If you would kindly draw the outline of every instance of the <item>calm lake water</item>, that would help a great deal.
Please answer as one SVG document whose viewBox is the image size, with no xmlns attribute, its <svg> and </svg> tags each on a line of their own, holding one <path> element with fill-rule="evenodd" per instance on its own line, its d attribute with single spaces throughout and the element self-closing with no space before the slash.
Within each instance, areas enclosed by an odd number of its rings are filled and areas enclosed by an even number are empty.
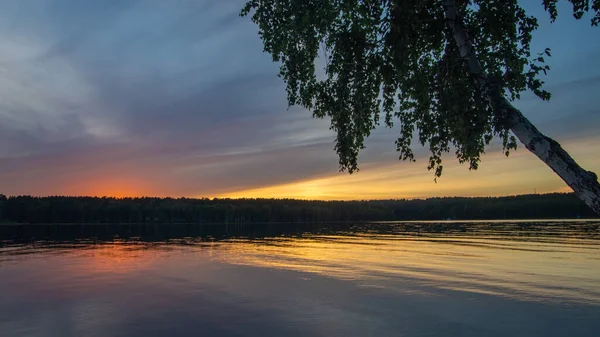
<svg viewBox="0 0 600 337">
<path fill-rule="evenodd" d="M 0 337 L 44 336 L 465 336 L 600 336 L 600 222 L 561 221 L 527 222 L 451 222 L 302 225 L 296 224 L 205 226 L 183 225 L 112 225 L 0 226 Z"/>
</svg>

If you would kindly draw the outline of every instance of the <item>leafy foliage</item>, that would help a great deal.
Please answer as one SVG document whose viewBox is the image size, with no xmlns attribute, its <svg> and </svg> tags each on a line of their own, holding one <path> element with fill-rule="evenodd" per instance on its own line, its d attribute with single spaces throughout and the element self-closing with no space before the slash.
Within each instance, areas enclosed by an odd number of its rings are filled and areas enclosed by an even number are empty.
<svg viewBox="0 0 600 337">
<path fill-rule="evenodd" d="M 598 26 L 600 23 L 600 0 L 568 0 L 572 4 L 573 10 L 573 17 L 578 20 L 582 18 L 590 9 L 590 4 L 595 16 L 591 20 L 591 24 L 594 26 Z M 543 0 L 543 5 L 545 9 L 550 15 L 552 21 L 555 21 L 558 15 L 557 4 L 558 0 Z"/>
<path fill-rule="evenodd" d="M 443 0 L 249 0 L 241 12 L 242 17 L 249 15 L 258 26 L 265 50 L 280 64 L 280 75 L 286 83 L 289 104 L 302 106 L 312 111 L 315 117 L 331 119 L 331 127 L 337 134 L 335 149 L 339 155 L 340 169 L 352 172 L 358 169 L 358 155 L 371 131 L 379 124 L 381 115 L 389 128 L 399 121 L 399 135 L 396 144 L 400 159 L 414 161 L 412 146 L 414 136 L 422 146 L 428 146 L 430 154 L 428 169 L 434 170 L 436 178 L 442 174 L 442 155 L 453 148 L 460 163 L 468 163 L 475 170 L 486 147 L 495 136 L 502 140 L 506 155 L 516 147 L 516 139 L 510 135 L 505 116 L 496 113 L 485 92 L 479 89 L 466 67 L 446 21 Z M 529 90 L 542 99 L 549 100 L 551 96 L 544 88 L 539 75 L 550 70 L 544 59 L 551 54 L 549 48 L 536 55 L 531 54 L 530 45 L 532 34 L 538 27 L 537 18 L 528 15 L 516 0 L 455 0 L 479 61 L 495 86 L 511 100 L 519 99 L 522 92 Z M 575 18 L 580 19 L 590 8 L 590 0 L 571 0 Z M 553 21 L 557 15 L 556 0 L 542 0 Z M 591 23 L 598 25 L 600 0 L 593 0 L 592 7 L 596 14 Z M 322 61 L 326 62 L 323 75 L 317 65 Z"/>
</svg>

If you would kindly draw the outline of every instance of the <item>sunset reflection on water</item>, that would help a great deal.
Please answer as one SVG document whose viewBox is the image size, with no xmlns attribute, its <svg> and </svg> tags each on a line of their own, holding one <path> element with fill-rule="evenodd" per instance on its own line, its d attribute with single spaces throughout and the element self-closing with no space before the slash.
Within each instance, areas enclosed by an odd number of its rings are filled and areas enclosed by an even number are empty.
<svg viewBox="0 0 600 337">
<path fill-rule="evenodd" d="M 232 240 L 218 244 L 221 249 L 218 259 L 229 263 L 270 268 L 282 268 L 375 284 L 379 281 L 392 279 L 415 280 L 420 284 L 440 288 L 486 293 L 537 300 L 567 300 L 600 303 L 600 243 L 594 240 L 574 239 L 515 241 L 507 237 L 481 238 L 444 236 L 434 237 L 418 237 L 391 235 L 355 235 L 351 236 L 307 236 L 300 238 L 272 238 L 260 240 Z"/>
<path fill-rule="evenodd" d="M 436 334 L 459 325 L 468 332 L 455 335 L 480 336 L 482 331 L 525 336 L 562 336 L 573 331 L 578 336 L 592 336 L 600 308 L 600 243 L 597 223 L 590 226 L 563 224 L 545 226 L 527 225 L 523 230 L 464 226 L 441 232 L 430 229 L 428 224 L 406 225 L 391 224 L 391 230 L 374 231 L 367 227 L 357 231 L 299 232 L 268 236 L 248 236 L 212 237 L 182 236 L 153 241 L 134 236 L 104 240 L 86 238 L 64 241 L 4 242 L 0 250 L 0 327 L 7 336 L 64 336 L 97 335 L 111 328 L 109 336 L 146 336 L 160 330 L 166 335 L 185 336 L 192 329 L 204 328 L 207 334 L 222 336 L 240 336 L 251 330 L 251 337 L 276 333 L 287 335 L 329 335 L 362 336 L 372 330 L 395 337 L 397 331 L 405 331 L 407 335 Z"/>
</svg>

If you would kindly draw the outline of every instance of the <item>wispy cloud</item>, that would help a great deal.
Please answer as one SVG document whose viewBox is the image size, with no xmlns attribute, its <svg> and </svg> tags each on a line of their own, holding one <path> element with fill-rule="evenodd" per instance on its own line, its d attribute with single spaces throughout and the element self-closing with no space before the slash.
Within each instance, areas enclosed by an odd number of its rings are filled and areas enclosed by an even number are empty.
<svg viewBox="0 0 600 337">
<path fill-rule="evenodd" d="M 249 20 L 238 17 L 243 0 L 221 1 L 211 0 L 144 1 L 11 0 L 0 2 L 0 192 L 7 194 L 137 194 L 201 196 L 231 195 L 271 186 L 288 186 L 310 182 L 325 190 L 322 195 L 358 195 L 385 196 L 508 193 L 521 190 L 512 183 L 506 188 L 488 184 L 494 176 L 500 179 L 510 167 L 496 166 L 496 148 L 491 148 L 481 167 L 487 174 L 471 173 L 463 166 L 436 185 L 425 168 L 426 151 L 418 149 L 420 161 L 415 164 L 398 163 L 394 143 L 398 130 L 381 128 L 374 132 L 361 156 L 363 170 L 351 176 L 337 172 L 337 158 L 333 148 L 333 134 L 326 120 L 311 119 L 309 112 L 296 108 L 288 109 L 283 84 L 277 76 L 278 68 L 264 52 L 255 27 Z M 598 151 L 599 105 L 600 69 L 594 57 L 600 55 L 594 35 L 576 23 L 564 18 L 538 35 L 536 48 L 552 47 L 555 55 L 547 82 L 555 97 L 549 104 L 527 96 L 517 103 L 532 120 L 553 137 L 570 142 L 585 163 L 589 154 Z M 551 172 L 540 169 L 538 185 L 560 188 Z M 578 43 L 579 49 L 561 48 L 557 33 L 569 32 L 570 44 Z M 462 179 L 473 181 L 468 187 L 438 188 Z M 509 159 L 517 168 L 526 161 L 520 155 Z M 524 173 L 510 178 L 521 182 L 532 176 Z M 279 189 L 278 196 L 292 196 L 292 189 Z M 397 183 L 416 192 L 389 187 Z"/>
</svg>

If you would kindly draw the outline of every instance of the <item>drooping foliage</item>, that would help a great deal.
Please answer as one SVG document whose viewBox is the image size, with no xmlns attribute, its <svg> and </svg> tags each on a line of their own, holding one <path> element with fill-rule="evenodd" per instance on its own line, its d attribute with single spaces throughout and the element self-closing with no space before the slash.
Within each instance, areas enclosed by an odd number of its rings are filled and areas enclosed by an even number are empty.
<svg viewBox="0 0 600 337">
<path fill-rule="evenodd" d="M 302 106 L 312 111 L 315 117 L 331 119 L 331 127 L 337 134 L 335 149 L 339 155 L 340 169 L 352 172 L 358 168 L 358 155 L 371 131 L 383 120 L 388 127 L 399 124 L 399 135 L 396 144 L 401 160 L 414 160 L 412 143 L 415 136 L 420 144 L 429 148 L 430 154 L 428 169 L 434 170 L 436 178 L 442 174 L 442 155 L 454 148 L 459 162 L 469 164 L 470 169 L 476 169 L 487 146 L 495 136 L 501 139 L 507 156 L 516 146 L 516 140 L 511 134 L 504 115 L 496 112 L 485 91 L 479 89 L 467 68 L 445 19 L 444 0 L 249 0 L 241 12 L 242 17 L 249 15 L 258 26 L 265 50 L 280 64 L 280 75 L 286 83 L 289 104 Z M 538 27 L 538 19 L 527 14 L 517 0 L 454 0 L 479 60 L 492 83 L 511 100 L 519 99 L 522 92 L 528 90 L 544 100 L 550 100 L 550 93 L 544 90 L 539 75 L 549 70 L 544 58 L 550 55 L 550 50 L 532 51 L 530 45 L 533 33 Z M 591 19 L 594 26 L 599 23 L 600 0 L 570 0 L 575 18 L 580 19 L 591 8 L 597 15 Z M 540 0 L 554 21 L 557 15 L 557 0 Z"/>
</svg>

